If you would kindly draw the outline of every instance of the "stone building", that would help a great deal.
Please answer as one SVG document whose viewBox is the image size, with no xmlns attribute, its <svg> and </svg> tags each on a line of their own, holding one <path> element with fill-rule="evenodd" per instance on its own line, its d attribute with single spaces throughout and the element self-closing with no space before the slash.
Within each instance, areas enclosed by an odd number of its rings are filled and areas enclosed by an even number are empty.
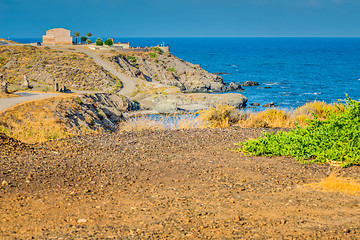
<svg viewBox="0 0 360 240">
<path fill-rule="evenodd" d="M 56 29 L 51 29 L 47 31 L 46 30 L 46 35 L 43 36 L 43 44 L 46 45 L 71 45 L 73 44 L 72 39 L 70 32 L 70 30 L 67 30 L 63 28 L 54 28 Z"/>
</svg>

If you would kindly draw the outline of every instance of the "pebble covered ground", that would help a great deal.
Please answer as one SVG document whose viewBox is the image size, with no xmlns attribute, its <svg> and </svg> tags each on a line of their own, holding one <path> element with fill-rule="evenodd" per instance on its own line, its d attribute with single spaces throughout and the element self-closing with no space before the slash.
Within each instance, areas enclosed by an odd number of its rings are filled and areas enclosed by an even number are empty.
<svg viewBox="0 0 360 240">
<path fill-rule="evenodd" d="M 329 165 L 303 164 L 288 157 L 250 157 L 232 150 L 235 143 L 260 136 L 263 129 L 244 129 L 234 127 L 225 129 L 175 130 L 91 135 L 33 145 L 25 145 L 0 135 L 0 239 L 9 239 L 188 239 L 360 239 L 360 195 L 349 195 L 342 193 L 326 192 L 307 186 L 326 177 L 332 169 Z M 346 175 L 360 180 L 360 166 L 340 170 Z"/>
</svg>

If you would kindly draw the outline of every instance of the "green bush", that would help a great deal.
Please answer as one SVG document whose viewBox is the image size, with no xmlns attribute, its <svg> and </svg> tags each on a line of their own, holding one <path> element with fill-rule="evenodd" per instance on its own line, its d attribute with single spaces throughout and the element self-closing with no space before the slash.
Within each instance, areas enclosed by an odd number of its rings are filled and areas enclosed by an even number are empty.
<svg viewBox="0 0 360 240">
<path fill-rule="evenodd" d="M 157 57 L 156 53 L 150 52 L 149 54 L 151 58 L 156 58 Z"/>
<path fill-rule="evenodd" d="M 131 63 L 136 64 L 137 62 L 137 60 L 135 56 L 130 55 L 128 56 L 127 57 L 127 58 Z"/>
<path fill-rule="evenodd" d="M 112 46 L 113 44 L 113 40 L 112 39 L 109 39 L 105 40 L 104 44 L 108 46 Z"/>
<path fill-rule="evenodd" d="M 98 38 L 96 41 L 96 45 L 99 46 L 103 46 L 103 42 L 102 39 Z"/>
<path fill-rule="evenodd" d="M 176 70 L 175 69 L 171 67 L 172 68 L 169 68 L 170 73 L 171 72 L 175 72 Z"/>
<path fill-rule="evenodd" d="M 257 156 L 261 155 L 268 156 L 292 156 L 301 161 L 306 162 L 315 162 L 326 163 L 336 161 L 340 163 L 342 167 L 354 165 L 360 165 L 360 102 L 351 99 L 347 96 L 346 105 L 339 106 L 337 111 L 329 110 L 326 114 L 326 120 L 321 120 L 316 117 L 312 120 L 308 120 L 308 126 L 301 128 L 298 125 L 296 129 L 287 132 L 279 132 L 275 134 L 262 133 L 265 137 L 236 144 L 242 146 L 237 150 L 247 153 L 252 156 Z"/>
<path fill-rule="evenodd" d="M 148 50 L 151 52 L 157 53 L 160 54 L 164 52 L 159 48 L 161 47 L 152 47 Z"/>
</svg>

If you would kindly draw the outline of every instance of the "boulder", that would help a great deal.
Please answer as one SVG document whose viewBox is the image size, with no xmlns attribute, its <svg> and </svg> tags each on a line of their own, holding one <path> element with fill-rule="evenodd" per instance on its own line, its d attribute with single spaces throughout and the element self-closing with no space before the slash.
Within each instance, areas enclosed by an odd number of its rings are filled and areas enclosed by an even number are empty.
<svg viewBox="0 0 360 240">
<path fill-rule="evenodd" d="M 250 86 L 259 86 L 259 83 L 254 81 L 247 81 L 243 83 L 242 86 L 247 86 L 245 87 Z"/>
<path fill-rule="evenodd" d="M 159 102 L 154 106 L 154 110 L 160 113 L 164 114 L 169 113 L 173 113 L 178 112 L 179 109 L 178 108 L 176 102 Z"/>
<path fill-rule="evenodd" d="M 244 90 L 241 86 L 241 84 L 233 82 L 231 82 L 227 88 L 227 91 L 240 91 Z"/>
<path fill-rule="evenodd" d="M 275 105 L 272 101 L 271 103 L 268 103 L 261 106 L 263 107 L 275 107 Z"/>
<path fill-rule="evenodd" d="M 252 106 L 260 106 L 260 104 L 256 102 L 249 104 Z"/>
</svg>

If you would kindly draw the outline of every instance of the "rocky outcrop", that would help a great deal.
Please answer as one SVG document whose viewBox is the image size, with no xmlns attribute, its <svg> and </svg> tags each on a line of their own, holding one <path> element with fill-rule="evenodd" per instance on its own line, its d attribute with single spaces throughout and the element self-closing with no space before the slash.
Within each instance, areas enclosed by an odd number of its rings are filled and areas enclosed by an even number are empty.
<svg viewBox="0 0 360 240">
<path fill-rule="evenodd" d="M 240 83 L 231 82 L 227 88 L 227 91 L 243 91 L 244 89 L 242 88 Z"/>
<path fill-rule="evenodd" d="M 224 91 L 229 91 L 226 85 L 223 81 L 223 78 L 215 74 L 210 73 L 206 71 L 199 66 L 182 60 L 173 56 L 169 55 L 156 54 L 151 56 L 147 53 L 133 53 L 132 55 L 126 54 L 115 55 L 108 59 L 115 64 L 126 74 L 132 77 L 137 77 L 146 81 L 157 82 L 170 86 L 179 87 L 182 92 L 191 93 L 226 92 Z M 232 88 L 236 86 L 232 84 L 231 91 L 236 91 Z M 241 90 L 238 86 L 235 90 Z"/>
<path fill-rule="evenodd" d="M 213 94 L 195 93 L 193 94 L 164 95 L 160 94 L 158 95 L 140 94 L 135 97 L 135 100 L 139 102 L 144 109 L 151 109 L 156 111 L 159 113 L 173 113 L 181 111 L 195 111 L 205 109 L 215 105 L 216 104 L 224 103 L 234 107 L 238 109 L 246 107 L 247 98 L 242 95 L 237 93 L 219 94 Z"/>
<path fill-rule="evenodd" d="M 263 107 L 275 107 L 275 105 L 272 101 L 271 103 L 268 103 L 261 106 Z"/>
<path fill-rule="evenodd" d="M 247 81 L 243 83 L 242 86 L 246 86 L 244 87 L 251 86 L 259 86 L 259 83 L 254 81 Z"/>
<path fill-rule="evenodd" d="M 104 93 L 98 93 L 94 94 L 86 94 L 72 99 L 72 104 L 69 105 L 67 100 L 57 106 L 57 111 L 62 122 L 66 123 L 67 128 L 78 133 L 81 132 L 84 127 L 94 130 L 105 131 L 109 130 L 111 131 L 116 130 L 117 123 L 118 123 L 124 120 L 123 112 L 131 111 L 139 109 L 139 105 L 125 97 L 114 94 Z"/>
</svg>

